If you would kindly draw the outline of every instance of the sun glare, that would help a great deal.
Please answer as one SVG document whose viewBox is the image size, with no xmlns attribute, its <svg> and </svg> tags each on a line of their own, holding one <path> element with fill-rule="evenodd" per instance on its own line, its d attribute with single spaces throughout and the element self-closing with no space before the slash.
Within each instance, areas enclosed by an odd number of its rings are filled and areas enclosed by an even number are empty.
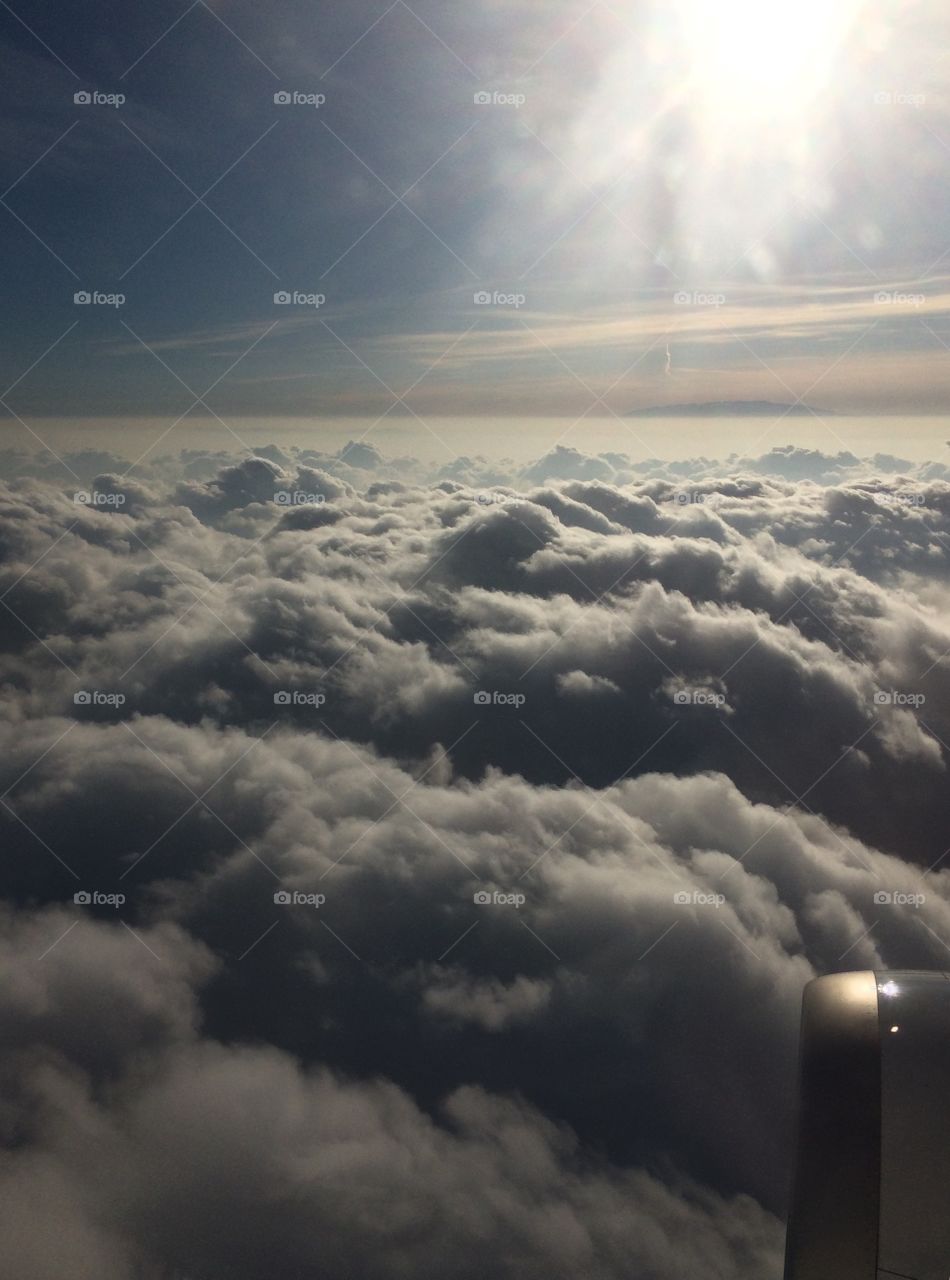
<svg viewBox="0 0 950 1280">
<path fill-rule="evenodd" d="M 714 116 L 744 117 L 749 122 L 800 113 L 825 87 L 861 5 L 858 0 L 718 0 L 679 0 L 680 19 L 689 51 L 690 80 L 703 108 Z"/>
</svg>

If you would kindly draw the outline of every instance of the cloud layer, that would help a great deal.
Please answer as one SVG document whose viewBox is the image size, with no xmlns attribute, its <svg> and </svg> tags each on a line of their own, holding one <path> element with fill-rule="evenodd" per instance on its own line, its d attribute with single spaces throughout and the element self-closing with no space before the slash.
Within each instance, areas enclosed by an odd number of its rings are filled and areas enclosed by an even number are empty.
<svg viewBox="0 0 950 1280">
<path fill-rule="evenodd" d="M 798 454 L 660 467 L 640 476 L 621 458 L 556 454 L 520 472 L 474 460 L 439 476 L 356 445 L 338 455 L 167 458 L 131 481 L 115 459 L 67 457 L 77 483 L 25 461 L 0 501 L 3 682 L 2 818 L 7 853 L 0 1017 L 6 1035 L 3 1167 L 11 1274 L 217 1277 L 471 1274 L 678 1277 L 690 1269 L 730 1280 L 780 1274 L 800 988 L 814 974 L 847 967 L 944 967 L 950 939 L 950 898 L 945 871 L 948 612 L 945 579 L 950 487 L 940 468 Z M 30 1205 L 56 1203 L 58 1231 L 41 1233 Z"/>
</svg>

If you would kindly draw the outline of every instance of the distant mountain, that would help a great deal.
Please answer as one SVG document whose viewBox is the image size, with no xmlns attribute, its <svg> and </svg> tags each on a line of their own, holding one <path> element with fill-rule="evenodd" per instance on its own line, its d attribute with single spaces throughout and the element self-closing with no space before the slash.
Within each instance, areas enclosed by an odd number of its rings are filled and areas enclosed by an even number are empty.
<svg viewBox="0 0 950 1280">
<path fill-rule="evenodd" d="M 801 403 L 791 405 L 778 402 L 741 400 L 663 405 L 641 408 L 628 411 L 626 416 L 643 417 L 706 417 L 771 416 L 781 414 L 791 416 L 836 416 L 833 410 L 818 408 Z"/>
</svg>

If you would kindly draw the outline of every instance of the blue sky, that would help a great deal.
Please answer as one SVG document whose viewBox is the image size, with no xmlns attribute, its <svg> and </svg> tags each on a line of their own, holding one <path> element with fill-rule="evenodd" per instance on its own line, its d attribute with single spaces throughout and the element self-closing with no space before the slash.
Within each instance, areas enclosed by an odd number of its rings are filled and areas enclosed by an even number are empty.
<svg viewBox="0 0 950 1280">
<path fill-rule="evenodd" d="M 129 416 L 206 411 L 291 417 L 406 412 L 478 414 L 577 414 L 602 400 L 616 412 L 639 405 L 724 398 L 797 399 L 856 413 L 939 412 L 948 388 L 950 240 L 945 217 L 950 140 L 946 93 L 947 22 L 935 5 L 801 5 L 793 32 L 740 0 L 716 10 L 731 24 L 727 49 L 696 19 L 697 0 L 669 4 L 377 3 L 182 3 L 135 11 L 116 5 L 92 27 L 82 5 L 5 7 L 1 51 L 7 124 L 0 137 L 4 232 L 2 382 L 11 415 Z M 77 292 L 125 301 L 76 304 Z"/>
</svg>

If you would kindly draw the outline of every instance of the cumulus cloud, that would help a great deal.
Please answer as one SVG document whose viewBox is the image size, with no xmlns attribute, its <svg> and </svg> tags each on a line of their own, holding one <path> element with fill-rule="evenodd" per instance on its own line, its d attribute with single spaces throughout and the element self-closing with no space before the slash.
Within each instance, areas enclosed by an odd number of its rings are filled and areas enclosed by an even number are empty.
<svg viewBox="0 0 950 1280">
<path fill-rule="evenodd" d="M 944 867 L 950 632 L 945 577 L 950 484 L 899 459 L 779 457 L 645 469 L 563 452 L 530 468 L 456 466 L 452 477 L 405 459 L 395 470 L 358 442 L 334 456 L 263 448 L 257 457 L 158 459 L 133 482 L 118 461 L 92 457 L 88 492 L 35 464 L 0 495 L 2 698 L 0 789 L 7 860 L 0 937 L 5 1044 L 4 1177 L 11 1274 L 85 1276 L 433 1275 L 437 1273 L 675 1277 L 691 1270 L 732 1280 L 780 1274 L 800 991 L 811 975 L 845 967 L 945 967 L 950 940 L 950 892 Z M 55 1200 L 62 1229 L 40 1236 L 30 1205 Z"/>
<path fill-rule="evenodd" d="M 608 1277 L 629 1269 L 665 1280 L 685 1261 L 716 1277 L 752 1277 L 775 1267 L 781 1240 L 780 1224 L 746 1196 L 726 1198 L 683 1180 L 673 1186 L 642 1171 L 618 1169 L 582 1151 L 572 1133 L 516 1098 L 501 1098 L 474 1084 L 453 1090 L 431 1116 L 395 1085 L 382 1080 L 351 1081 L 325 1069 L 308 1069 L 275 1048 L 225 1045 L 180 1031 L 151 1050 L 146 1071 L 129 1063 L 105 1095 L 69 1058 L 36 1051 L 10 1060 L 4 1081 L 30 1122 L 0 1156 L 6 1267 L 23 1280 L 58 1274 L 131 1280 L 132 1276 L 301 1274 L 434 1277 L 445 1273 L 543 1276 L 562 1271 Z M 181 995 L 139 942 L 112 936 L 118 926 L 98 926 L 92 947 L 115 947 L 144 1006 L 127 1010 L 140 1020 L 156 1016 L 162 993 L 174 1005 Z M 59 1003 L 64 961 L 52 960 L 35 980 L 36 998 L 49 1004 L 48 1032 L 68 1042 L 74 1031 L 69 1007 Z M 93 1022 L 100 986 L 93 972 L 70 980 L 72 1003 L 83 1005 Z M 53 910 L 30 921 L 31 946 L 67 926 L 64 914 Z M 95 1029 L 108 1037 L 113 1029 L 107 1016 Z M 48 1231 L 50 1211 L 57 1215 L 57 1231 Z"/>
</svg>

